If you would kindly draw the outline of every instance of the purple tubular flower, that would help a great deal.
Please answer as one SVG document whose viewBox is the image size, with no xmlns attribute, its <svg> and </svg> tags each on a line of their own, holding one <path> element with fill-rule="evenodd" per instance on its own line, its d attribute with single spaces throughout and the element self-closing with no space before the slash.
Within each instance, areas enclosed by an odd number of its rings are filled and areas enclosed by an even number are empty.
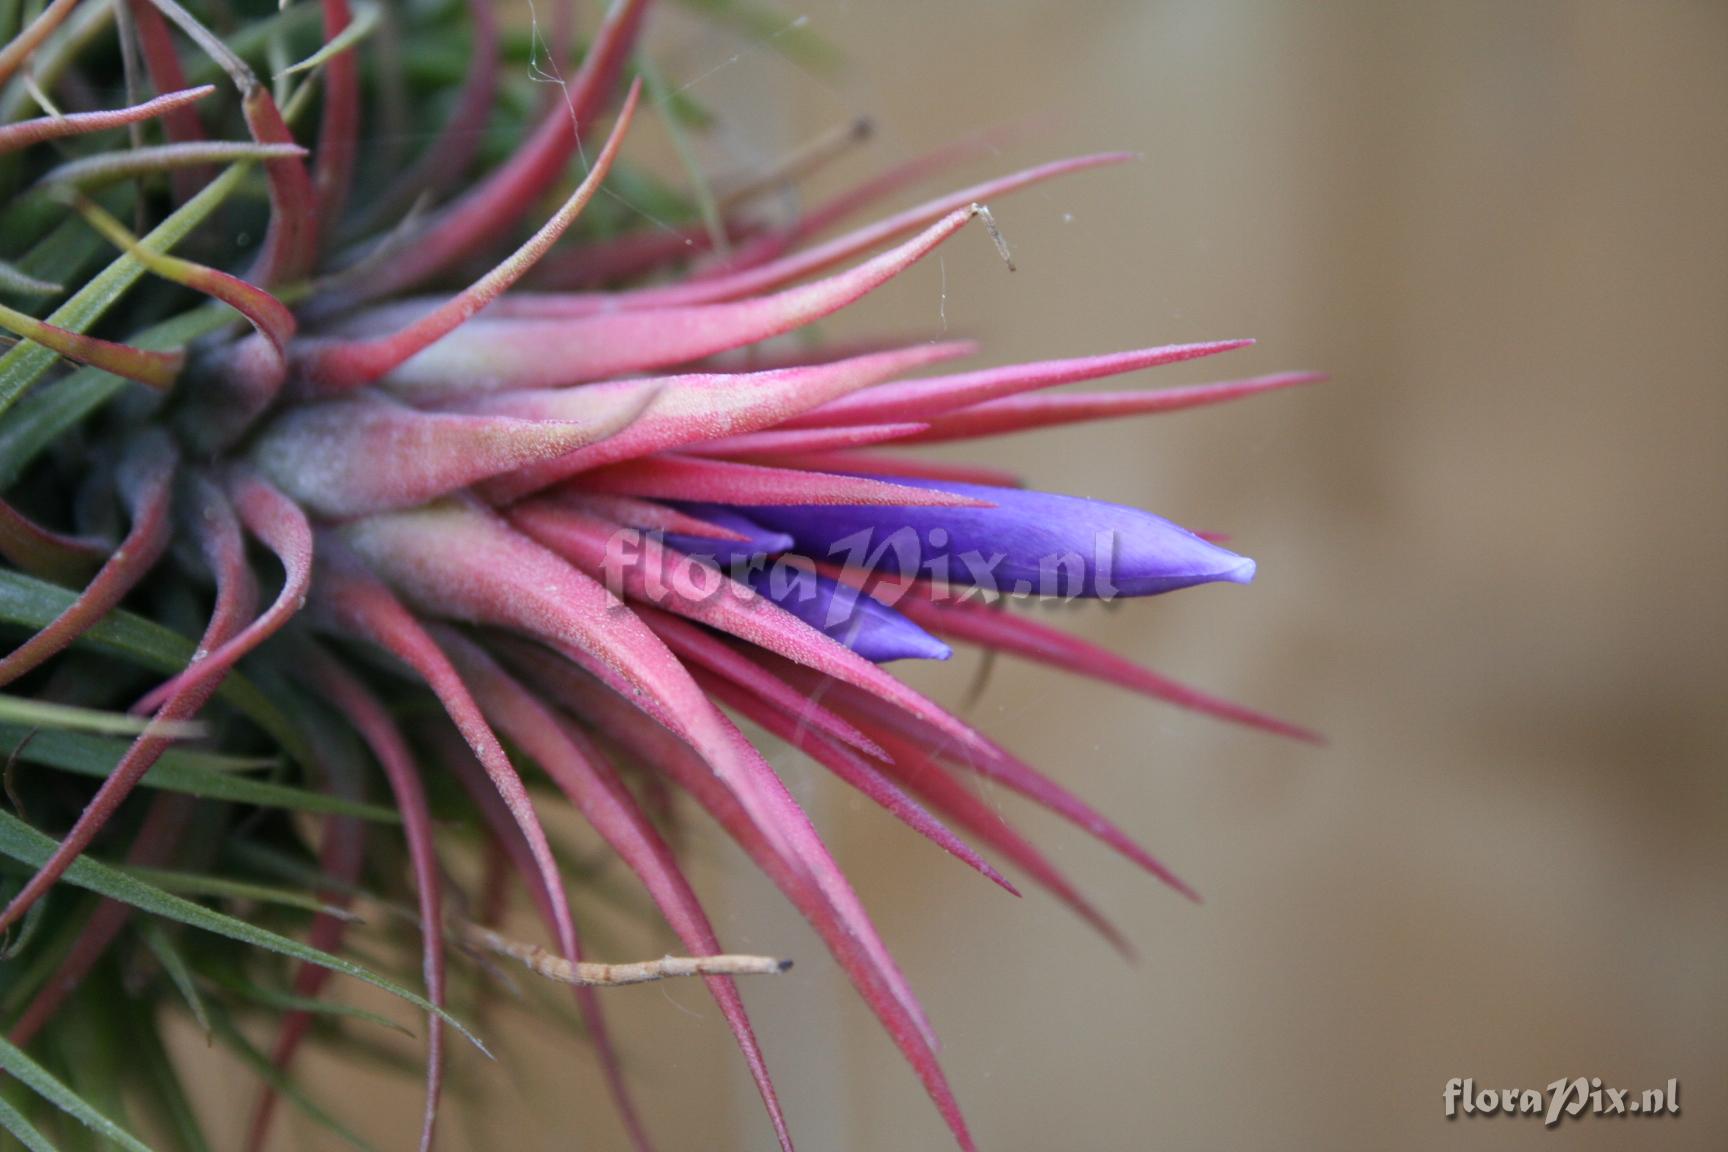
<svg viewBox="0 0 1728 1152">
<path fill-rule="evenodd" d="M 97 843 L 134 864 L 197 865 L 196 849 L 133 795 L 172 741 L 166 727 L 212 714 L 216 741 L 250 714 L 287 771 L 352 802 L 378 769 L 400 808 L 400 829 L 371 829 L 330 807 L 318 867 L 336 885 L 375 875 L 383 896 L 420 909 L 428 1085 L 419 1148 L 428 1152 L 444 1072 L 444 908 L 458 937 L 497 921 L 514 868 L 566 962 L 581 962 L 576 911 L 521 771 L 534 762 L 642 884 L 697 965 L 758 1089 L 780 1152 L 794 1149 L 761 1047 L 728 971 L 785 970 L 762 956 L 731 964 L 684 875 L 670 826 L 674 788 L 698 804 L 806 918 L 919 1079 L 963 1152 L 977 1148 L 939 1063 L 937 1034 L 854 889 L 781 773 L 733 717 L 791 745 L 980 874 L 1019 894 L 950 824 L 1059 897 L 1127 954 L 1131 946 L 970 783 L 987 779 L 1073 824 L 1187 897 L 1195 891 L 1100 811 L 883 667 L 889 660 L 950 658 L 947 641 L 1034 661 L 1227 720 L 1303 740 L 1315 734 L 1162 676 L 1124 657 L 985 599 L 1143 596 L 1212 581 L 1248 582 L 1255 564 L 1156 516 L 1115 504 L 1019 489 L 1017 472 L 877 450 L 1214 404 L 1315 380 L 1297 372 L 1150 391 L 1052 393 L 1045 390 L 1223 353 L 1251 340 L 1172 345 L 927 376 L 923 369 L 977 351 L 970 341 L 903 338 L 854 348 L 800 339 L 762 348 L 876 293 L 975 219 L 1004 247 L 985 200 L 1129 157 L 1121 152 L 1066 158 L 980 183 L 815 244 L 832 223 L 930 169 L 920 160 L 785 223 L 771 198 L 809 173 L 810 152 L 728 192 L 714 238 L 734 241 L 730 257 L 693 262 L 708 231 L 658 225 L 606 241 L 578 220 L 619 156 L 644 83 L 625 84 L 650 0 L 608 0 L 579 68 L 505 160 L 387 236 L 370 235 L 402 188 L 444 190 L 470 170 L 471 129 L 491 120 L 499 63 L 491 0 L 464 0 L 473 31 L 404 11 L 403 51 L 466 49 L 471 72 L 442 131 L 416 91 L 400 102 L 433 140 L 407 182 L 373 189 L 354 163 L 367 126 L 355 0 L 324 0 L 315 148 L 301 147 L 267 85 L 201 19 L 219 0 L 131 0 L 124 8 L 156 100 L 0 126 L 0 155 L 22 178 L 0 182 L 0 209 L 65 166 L 106 162 L 96 132 L 161 117 L 168 150 L 259 148 L 269 212 L 247 280 L 169 253 L 176 240 L 229 244 L 193 231 L 242 184 L 244 170 L 179 172 L 175 210 L 142 238 L 82 198 L 75 210 L 158 284 L 114 316 L 168 321 L 135 345 L 83 331 L 96 314 L 67 305 L 47 319 L 0 307 L 0 326 L 25 337 L 0 374 L 0 444 L 0 515 L 0 623 L 39 629 L 0 661 L 0 688 L 46 693 L 81 676 L 93 707 L 126 707 L 131 678 L 84 674 L 68 652 L 122 605 L 207 622 L 185 666 L 131 705 L 148 723 L 99 785 L 44 788 L 33 825 L 69 829 L 0 907 L 0 936 L 22 947 L 45 897 Z M 121 992 L 115 897 L 82 928 L 74 905 L 55 900 L 48 936 L 78 928 L 65 952 L 27 963 L 0 1003 L 0 1034 L 19 1047 L 80 1001 L 71 1028 Z M 445 874 L 422 782 L 425 735 L 440 736 L 488 837 L 479 879 Z M 168 393 L 167 401 L 86 420 L 110 392 L 47 417 L 6 409 L 56 372 L 64 357 Z M 283 1018 L 265 1076 L 273 1091 L 311 1028 L 310 1003 L 333 970 L 305 952 L 292 989 L 308 1003 Z M 615 288 L 517 292 L 558 244 L 582 267 L 631 268 Z M 194 117 L 179 36 L 231 75 L 238 99 Z M 578 998 L 633 1149 L 651 1151 L 594 1008 L 599 992 Z M 0 87 L 80 4 L 53 0 L 0 53 Z M 122 509 L 126 528 L 113 553 L 83 534 L 86 505 Z M 119 291 L 109 271 L 79 287 L 44 284 L 0 261 L 0 280 L 29 293 Z M 557 956 L 498 937 L 486 946 L 555 978 Z M 294 680 L 333 707 L 290 698 L 261 711 L 258 687 Z M 237 938 L 216 963 L 245 976 L 270 959 Z M 215 332 L 190 310 L 202 295 L 249 323 Z M 101 49 L 83 87 L 115 92 L 117 52 Z M 264 827 L 212 799 L 212 836 Z M 307 936 L 321 950 L 341 943 L 342 920 L 320 913 Z M 265 1092 L 243 1148 L 262 1152 L 274 1110 Z M 383 687 L 360 645 L 420 683 Z M 610 117 L 604 144 L 574 172 L 578 141 Z M 530 235 L 510 244 L 532 204 L 560 204 Z M 454 293 L 403 296 L 474 267 Z M 133 989 L 150 1012 L 172 981 Z M 242 658 L 259 674 L 252 687 L 230 678 Z M 306 837 L 299 820 L 267 830 Z"/>
<path fill-rule="evenodd" d="M 790 535 L 766 529 L 732 510 L 717 505 L 693 503 L 681 506 L 682 510 L 717 527 L 734 533 L 744 539 L 732 540 L 667 532 L 662 536 L 666 545 L 694 558 L 723 567 L 728 567 L 757 557 L 773 555 L 790 549 L 794 542 Z"/>
<path fill-rule="evenodd" d="M 950 659 L 953 649 L 891 608 L 804 565 L 748 563 L 753 560 L 790 551 L 796 542 L 790 534 L 766 529 L 728 506 L 688 501 L 676 506 L 682 511 L 745 538 L 738 541 L 665 532 L 664 543 L 692 557 L 733 571 L 753 588 L 795 616 L 876 664 L 902 659 Z"/>
<path fill-rule="evenodd" d="M 890 607 L 853 588 L 801 566 L 778 563 L 767 568 L 752 567 L 745 576 L 750 586 L 779 606 L 869 660 L 879 664 L 902 659 L 948 660 L 953 654 L 950 647 Z"/>
<path fill-rule="evenodd" d="M 749 508 L 749 515 L 760 524 L 792 534 L 803 555 L 884 575 L 927 578 L 1003 594 L 1098 598 L 1151 595 L 1209 582 L 1248 583 L 1254 575 L 1254 562 L 1220 547 L 1160 517 L 1122 505 L 1053 493 L 894 477 L 896 483 L 947 492 L 990 503 L 994 507 L 765 506 Z"/>
</svg>

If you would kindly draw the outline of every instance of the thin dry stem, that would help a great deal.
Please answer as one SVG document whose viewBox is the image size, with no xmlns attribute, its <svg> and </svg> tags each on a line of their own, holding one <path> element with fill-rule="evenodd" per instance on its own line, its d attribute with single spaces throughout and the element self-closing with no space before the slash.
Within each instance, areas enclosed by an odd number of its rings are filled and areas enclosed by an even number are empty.
<svg viewBox="0 0 1728 1152">
<path fill-rule="evenodd" d="M 1010 272 L 1016 271 L 1016 266 L 1008 246 L 989 208 L 985 205 L 976 203 L 971 206 L 975 214 L 983 220 L 988 233 L 998 252 Z"/>
<path fill-rule="evenodd" d="M 570 961 L 533 944 L 514 940 L 474 923 L 464 922 L 457 927 L 462 941 L 470 947 L 513 958 L 538 975 L 573 986 L 609 987 L 651 982 L 674 977 L 722 975 L 765 975 L 786 972 L 793 961 L 764 956 L 731 954 L 697 957 L 666 956 L 656 960 L 615 964 Z"/>
</svg>

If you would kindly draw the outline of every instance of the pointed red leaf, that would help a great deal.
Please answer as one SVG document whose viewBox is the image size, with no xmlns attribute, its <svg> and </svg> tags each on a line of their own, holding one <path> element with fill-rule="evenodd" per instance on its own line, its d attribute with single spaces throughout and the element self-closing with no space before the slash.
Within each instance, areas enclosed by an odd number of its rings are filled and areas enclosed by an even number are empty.
<svg viewBox="0 0 1728 1152">
<path fill-rule="evenodd" d="M 776 336 L 830 315 L 876 289 L 922 257 L 980 212 L 976 204 L 955 210 L 916 237 L 845 272 L 769 296 L 724 303 L 637 309 L 565 319 L 509 320 L 484 317 L 457 330 L 393 372 L 390 383 L 396 390 L 448 392 L 465 386 L 475 391 L 557 387 L 680 364 Z"/>
<path fill-rule="evenodd" d="M 544 421 L 497 416 L 421 412 L 379 393 L 370 393 L 289 407 L 263 430 L 249 451 L 252 462 L 304 506 L 325 517 L 346 517 L 421 504 L 489 478 L 560 457 L 613 435 L 630 423 L 638 412 L 619 405 L 593 419 Z"/>
<path fill-rule="evenodd" d="M 357 155 L 360 114 L 360 82 L 358 54 L 352 46 L 327 59 L 322 66 L 322 101 L 317 153 L 312 176 L 316 218 L 323 222 L 326 237 L 343 215 L 350 190 Z M 324 43 L 329 44 L 347 28 L 353 19 L 347 0 L 321 0 Z"/>
<path fill-rule="evenodd" d="M 368 222 L 402 211 L 419 198 L 444 192 L 465 174 L 479 149 L 496 95 L 498 76 L 498 22 L 493 0 L 466 0 L 468 71 L 452 103 L 452 113 L 419 157 L 406 169 L 399 173 L 364 214 Z"/>
<path fill-rule="evenodd" d="M 880 767 L 824 735 L 814 726 L 806 723 L 804 708 L 791 712 L 776 706 L 772 695 L 760 690 L 765 683 L 790 687 L 757 664 L 754 677 L 746 683 L 701 669 L 695 672 L 698 682 L 723 704 L 739 712 L 789 744 L 800 749 L 912 829 L 1015 896 L 1021 895 L 1005 877 L 888 778 Z"/>
<path fill-rule="evenodd" d="M 854 751 L 880 759 L 887 754 L 854 725 L 829 710 L 814 697 L 803 694 L 762 669 L 743 652 L 682 619 L 641 603 L 632 607 L 689 667 L 697 681 L 713 697 L 715 682 L 745 685 L 752 694 L 792 717 L 798 727 L 814 731 Z"/>
<path fill-rule="evenodd" d="M 324 622 L 343 634 L 361 637 L 395 656 L 426 682 L 478 761 L 512 821 L 534 865 L 539 884 L 551 895 L 556 934 L 561 942 L 575 939 L 575 927 L 568 917 L 568 901 L 558 867 L 529 793 L 469 688 L 425 627 L 331 534 L 323 536 L 325 555 L 319 571 L 318 608 Z"/>
<path fill-rule="evenodd" d="M 41 345 L 67 359 L 94 367 L 145 385 L 158 391 L 166 391 L 174 384 L 184 364 L 184 353 L 178 350 L 166 351 L 139 348 L 72 331 L 35 318 L 0 304 L 0 327 Z"/>
<path fill-rule="evenodd" d="M 0 154 L 45 141 L 142 122 L 183 108 L 215 91 L 213 84 L 172 92 L 138 104 L 116 109 L 48 116 L 0 126 Z"/>
<path fill-rule="evenodd" d="M 647 5 L 646 0 L 613 0 L 577 74 L 563 94 L 566 99 L 548 102 L 548 110 L 530 138 L 504 163 L 434 218 L 391 261 L 374 265 L 348 289 L 349 298 L 374 299 L 425 281 L 500 239 L 527 213 L 531 205 L 551 188 L 575 153 L 581 136 L 596 118 L 636 40 Z"/>
<path fill-rule="evenodd" d="M 908 437 L 906 442 L 922 443 L 975 438 L 1091 420 L 1120 418 L 1133 415 L 1176 411 L 1228 401 L 1264 392 L 1325 380 L 1323 373 L 1291 372 L 1240 380 L 1173 388 L 1157 391 L 1011 397 L 934 417 L 928 430 Z"/>
<path fill-rule="evenodd" d="M 74 603 L 31 638 L 0 659 L 0 687 L 10 683 L 66 648 L 115 607 L 155 564 L 167 546 L 173 480 L 179 453 L 165 436 L 151 435 L 135 444 L 121 470 L 120 485 L 132 520 L 128 534 Z"/>
<path fill-rule="evenodd" d="M 513 285 L 559 239 L 592 199 L 606 178 L 631 123 L 640 91 L 640 80 L 632 86 L 612 132 L 584 180 L 551 218 L 524 244 L 469 287 L 397 333 L 369 340 L 314 343 L 293 361 L 299 388 L 311 394 L 339 393 L 371 383 L 450 334 Z"/>
<path fill-rule="evenodd" d="M 8 503 L 0 499 L 0 557 L 15 567 L 37 577 L 63 583 L 71 583 L 87 579 L 92 571 L 102 565 L 108 550 L 98 541 L 54 532 L 42 527 Z"/>
<path fill-rule="evenodd" d="M 932 601 L 913 595 L 895 601 L 896 610 L 934 633 L 1012 654 L 1084 676 L 1117 684 L 1124 688 L 1217 718 L 1312 743 L 1324 743 L 1323 737 L 1311 730 L 1206 693 L 1156 673 L 1092 643 L 1030 619 L 974 601 Z"/>
<path fill-rule="evenodd" d="M 427 1000 L 440 1009 L 445 1003 L 442 879 L 436 852 L 433 824 L 413 755 L 384 705 L 339 662 L 319 649 L 309 649 L 312 659 L 298 671 L 304 681 L 340 712 L 356 730 L 382 768 L 401 818 L 413 873 L 420 920 L 423 976 Z M 419 1152 L 429 1152 L 432 1146 L 443 1079 L 444 1047 L 443 1019 L 437 1014 L 427 1013 L 426 1097 Z"/>
<path fill-rule="evenodd" d="M 865 477 L 803 471 L 716 459 L 668 454 L 623 462 L 586 472 L 574 484 L 585 491 L 664 499 L 743 505 L 854 505 L 950 507 L 988 507 L 980 501 L 930 488 L 914 488 Z"/>
<path fill-rule="evenodd" d="M 364 863 L 365 824 L 353 817 L 329 816 L 324 819 L 319 852 L 319 870 L 334 886 L 318 892 L 320 901 L 335 908 L 345 908 L 351 900 L 353 887 L 359 883 Z M 328 735 L 315 729 L 307 733 L 328 776 L 330 792 L 352 802 L 364 801 L 364 782 L 347 756 L 331 748 Z M 312 1028 L 314 1017 L 309 1010 L 292 1010 L 283 1014 L 269 1056 L 271 1067 L 284 1074 Z M 260 1152 L 267 1140 L 278 1092 L 268 1083 L 262 1084 L 248 1129 L 247 1152 Z M 324 952 L 336 952 L 347 931 L 347 921 L 327 911 L 316 914 L 307 932 L 307 944 Z M 294 996 L 315 999 L 334 974 L 332 970 L 303 960 L 296 968 L 291 987 Z"/>
<path fill-rule="evenodd" d="M 135 740 L 102 783 L 48 859 L 0 913 L 0 932 L 11 926 L 58 881 L 112 817 L 142 777 L 172 743 L 172 737 L 163 735 L 171 726 L 194 718 L 219 685 L 220 677 L 184 687 L 170 696 L 157 717 Z M 201 514 L 196 522 L 205 559 L 217 578 L 217 599 L 200 647 L 206 651 L 220 647 L 238 633 L 255 600 L 255 591 L 239 527 L 221 490 L 198 480 L 196 488 Z"/>
<path fill-rule="evenodd" d="M 986 737 L 972 730 L 972 742 L 963 748 L 923 720 L 896 709 L 852 687 L 818 679 L 802 667 L 783 661 L 771 664 L 781 675 L 811 691 L 825 684 L 837 698 L 832 705 L 849 716 L 879 740 L 884 729 L 900 734 L 907 743 L 958 767 L 1002 784 L 1084 831 L 1191 900 L 1200 901 L 1198 893 L 1095 808 Z M 964 724 L 951 716 L 953 725 Z M 884 743 L 892 752 L 897 746 Z"/>
<path fill-rule="evenodd" d="M 544 769 L 591 825 L 635 873 L 692 955 L 717 955 L 721 949 L 709 921 L 666 844 L 645 817 L 611 767 L 581 732 L 563 725 L 558 717 L 476 646 L 448 629 L 439 629 L 438 638 L 497 725 Z M 791 1143 L 768 1071 L 734 982 L 728 977 L 708 977 L 705 981 L 734 1033 L 783 1148 L 790 1152 Z"/>
<path fill-rule="evenodd" d="M 95 966 L 134 915 L 134 908 L 116 900 L 101 900 L 54 971 L 11 1028 L 8 1038 L 14 1045 L 25 1046 L 57 1012 Z M 190 797 L 162 792 L 151 803 L 143 822 L 133 835 L 126 854 L 126 864 L 141 867 L 159 866 L 168 860 L 180 839 L 194 807 Z"/>
<path fill-rule="evenodd" d="M 642 724 L 630 704 L 594 681 L 537 653 L 524 653 L 534 664 L 536 681 L 555 692 L 561 702 L 643 763 L 667 775 L 699 803 L 799 910 L 820 936 L 913 1068 L 965 1152 L 976 1148 L 938 1062 L 927 1023 L 898 995 L 859 937 L 848 931 L 831 903 L 798 862 L 765 836 L 736 799 L 690 751 L 664 730 Z"/>
<path fill-rule="evenodd" d="M 859 394 L 839 398 L 788 421 L 789 428 L 870 422 L 923 421 L 953 410 L 1037 389 L 1104 377 L 1211 356 L 1253 345 L 1253 340 L 1228 340 L 1205 343 L 1174 345 L 1099 356 L 1013 365 L 954 375 L 884 385 Z"/>
<path fill-rule="evenodd" d="M 980 466 L 866 452 L 844 452 L 834 451 L 791 454 L 775 458 L 775 464 L 781 467 L 808 470 L 814 473 L 829 473 L 908 478 L 998 487 L 1017 488 L 1024 484 L 1018 473 Z"/>
<path fill-rule="evenodd" d="M 456 405 L 457 410 L 477 415 L 498 415 L 542 420 L 589 419 L 628 408 L 638 413 L 628 428 L 602 442 L 535 467 L 525 467 L 486 488 L 495 501 L 509 501 L 582 471 L 773 426 L 820 403 L 961 353 L 967 345 L 937 342 L 816 365 L 740 375 L 702 374 L 609 382 L 567 389 L 515 391 L 480 397 Z"/>
<path fill-rule="evenodd" d="M 599 494 L 586 494 L 571 488 L 555 497 L 543 498 L 549 503 L 570 508 L 621 527 L 632 527 L 640 530 L 682 534 L 724 541 L 742 541 L 748 538 L 743 534 L 662 504 L 628 497 Z"/>
<path fill-rule="evenodd" d="M 284 569 L 283 585 L 274 603 L 237 635 L 196 657 L 194 664 L 178 676 L 153 690 L 133 710 L 147 714 L 175 694 L 215 685 L 242 658 L 275 633 L 303 606 L 312 577 L 313 539 L 310 524 L 301 508 L 248 469 L 234 469 L 228 475 L 225 489 L 248 532 L 264 543 L 278 558 Z"/>
<path fill-rule="evenodd" d="M 1062 901 L 1103 936 L 1112 947 L 1130 961 L 1136 957 L 1135 949 L 1115 926 L 1097 910 L 1045 856 L 1006 822 L 1000 811 L 983 800 L 932 759 L 914 742 L 877 728 L 876 733 L 892 751 L 894 759 L 882 770 L 920 795 Z"/>
<path fill-rule="evenodd" d="M 778 464 L 783 460 L 902 439 L 928 428 L 928 424 L 907 422 L 851 425 L 818 428 L 784 429 L 778 428 L 690 445 L 684 450 L 690 454 Z"/>
<path fill-rule="evenodd" d="M 502 319 L 552 318 L 570 320 L 613 309 L 646 310 L 676 309 L 737 299 L 768 291 L 825 270 L 855 256 L 953 214 L 969 212 L 976 205 L 1045 180 L 1090 168 L 1124 162 L 1136 158 L 1130 153 L 1105 153 L 1060 160 L 954 192 L 803 252 L 765 264 L 706 279 L 698 278 L 621 294 L 543 294 L 504 301 L 496 313 Z"/>
</svg>

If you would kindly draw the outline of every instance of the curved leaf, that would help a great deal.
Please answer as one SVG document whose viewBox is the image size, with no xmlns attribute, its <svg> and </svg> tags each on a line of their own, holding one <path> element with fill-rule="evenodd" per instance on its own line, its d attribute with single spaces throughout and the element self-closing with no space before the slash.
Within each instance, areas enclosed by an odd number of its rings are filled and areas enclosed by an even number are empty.
<svg viewBox="0 0 1728 1152">
<path fill-rule="evenodd" d="M 184 749 L 169 749 L 142 779 L 141 785 L 203 798 L 258 806 L 354 817 L 380 823 L 399 823 L 399 815 L 388 807 L 350 801 L 335 795 L 247 778 L 217 768 L 215 764 L 250 762 Z M 106 778 L 129 746 L 117 740 L 66 732 L 35 731 L 0 723 L 0 757 L 18 751 L 19 760 L 94 778 Z"/>
<path fill-rule="evenodd" d="M 151 724 L 151 718 L 54 703 L 0 693 L 0 722 L 30 727 L 112 734 L 138 734 Z M 181 738 L 193 738 L 204 734 L 201 724 L 159 725 L 157 734 Z"/>
<path fill-rule="evenodd" d="M 214 981 L 222 987 L 240 997 L 263 1007 L 319 1015 L 352 1019 L 374 1024 L 404 1036 L 413 1037 L 416 1033 L 403 1025 L 380 1014 L 352 1005 L 324 998 L 304 996 L 243 981 L 221 978 Z"/>
<path fill-rule="evenodd" d="M 157 887 L 169 893 L 242 900 L 297 909 L 317 914 L 333 915 L 342 919 L 357 919 L 343 910 L 332 906 L 305 892 L 220 876 L 131 865 L 117 869 L 123 874 Z"/>
<path fill-rule="evenodd" d="M 58 1152 L 55 1146 L 50 1142 L 15 1107 L 0 1097 L 0 1128 L 11 1134 L 30 1152 Z"/>
<path fill-rule="evenodd" d="M 162 966 L 170 981 L 180 993 L 207 1040 L 212 1034 L 212 1028 L 203 1001 L 188 963 L 162 923 L 155 920 L 145 920 L 139 927 L 139 932 L 148 948 Z"/>
<path fill-rule="evenodd" d="M 67 882 L 145 912 L 296 959 L 303 960 L 358 979 L 390 993 L 421 1010 L 439 1016 L 490 1057 L 485 1045 L 455 1017 L 406 987 L 357 964 L 194 903 L 85 856 L 77 859 L 64 875 Z M 54 853 L 55 842 L 8 812 L 0 811 L 0 854 L 38 868 Z"/>
<path fill-rule="evenodd" d="M 106 371 L 85 367 L 30 393 L 0 420 L 0 490 L 8 489 L 47 446 L 95 411 L 126 386 L 127 381 Z M 143 349 L 177 348 L 233 322 L 235 318 L 222 304 L 193 310 L 128 337 L 128 342 Z"/>
<path fill-rule="evenodd" d="M 196 649 L 194 641 L 147 619 L 119 609 L 80 636 L 76 646 L 92 648 L 166 674 L 178 674 L 190 664 Z M 0 570 L 0 620 L 34 630 L 46 626 L 78 598 L 75 592 L 10 571 Z M 308 764 L 313 760 L 304 739 L 269 698 L 243 676 L 231 672 L 216 694 L 256 723 L 299 763 Z"/>
<path fill-rule="evenodd" d="M 133 256 L 124 253 L 46 318 L 47 322 L 78 333 L 93 325 L 113 304 L 145 274 L 145 266 Z M 250 163 L 235 163 L 143 238 L 140 245 L 154 251 L 168 251 L 208 217 L 238 186 Z M 56 353 L 41 345 L 24 340 L 0 357 L 0 413 L 10 407 L 20 396 L 59 360 Z"/>
<path fill-rule="evenodd" d="M 99 1135 L 130 1152 L 151 1152 L 150 1148 L 106 1116 L 97 1111 L 69 1087 L 4 1038 L 0 1036 L 0 1068 L 31 1089 L 43 1098 Z"/>
</svg>

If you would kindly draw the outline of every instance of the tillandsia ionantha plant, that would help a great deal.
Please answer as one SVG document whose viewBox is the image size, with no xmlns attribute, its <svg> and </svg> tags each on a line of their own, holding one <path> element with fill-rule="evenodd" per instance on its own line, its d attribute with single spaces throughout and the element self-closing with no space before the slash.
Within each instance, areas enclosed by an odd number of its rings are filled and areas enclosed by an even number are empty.
<svg viewBox="0 0 1728 1152">
<path fill-rule="evenodd" d="M 776 959 L 728 955 L 680 868 L 674 793 L 706 812 L 805 916 L 908 1061 L 962 1148 L 973 1143 L 937 1062 L 933 1028 L 810 820 L 732 716 L 788 743 L 1004 890 L 1015 886 L 951 825 L 1125 947 L 1109 923 L 966 782 L 981 775 L 1068 819 L 1184 895 L 1186 885 L 1085 801 L 883 669 L 894 660 L 947 658 L 951 641 L 1024 658 L 1296 739 L 1306 731 L 1209 696 L 1002 606 L 1004 598 L 1111 598 L 1251 579 L 1253 562 L 1144 511 L 1027 489 L 998 469 L 925 461 L 894 448 L 1217 403 L 1311 380 L 1299 372 L 1149 392 L 1047 392 L 1050 388 L 1228 352 L 1238 339 L 932 375 L 927 370 L 975 351 L 961 339 L 835 349 L 792 334 L 872 293 L 976 219 L 1003 248 L 985 201 L 1126 157 L 1068 158 L 986 182 L 828 239 L 837 224 L 972 153 L 965 144 L 906 164 L 792 217 L 765 202 L 844 146 L 845 132 L 754 178 L 678 194 L 619 160 L 643 100 L 686 129 L 704 113 L 662 85 L 639 47 L 647 0 L 615 0 L 580 50 L 578 21 L 561 9 L 539 86 L 503 61 L 533 62 L 487 0 L 424 4 L 240 0 L 0 1 L 0 398 L 0 752 L 6 759 L 0 829 L 0 1128 L 30 1150 L 77 1144 L 207 1148 L 160 1031 L 180 1011 L 261 1075 L 248 1141 L 263 1145 L 278 1096 L 345 1133 L 292 1079 L 305 1043 L 362 1048 L 377 1019 L 323 995 L 332 973 L 377 984 L 425 1013 L 423 1148 L 432 1142 L 446 1054 L 465 986 L 497 981 L 501 956 L 569 984 L 635 1144 L 649 1145 L 602 1022 L 603 985 L 675 975 L 702 977 L 731 1029 L 783 1147 L 792 1144 L 733 976 L 783 967 Z M 540 826 L 548 792 L 565 798 L 645 889 L 686 957 L 614 966 L 584 962 L 569 893 L 586 881 Z M 499 907 L 517 885 L 544 922 L 545 948 L 499 935 Z M 420 950 L 419 975 L 373 961 L 405 936 Z M 479 857 L 480 883 L 455 883 L 439 854 Z"/>
</svg>

